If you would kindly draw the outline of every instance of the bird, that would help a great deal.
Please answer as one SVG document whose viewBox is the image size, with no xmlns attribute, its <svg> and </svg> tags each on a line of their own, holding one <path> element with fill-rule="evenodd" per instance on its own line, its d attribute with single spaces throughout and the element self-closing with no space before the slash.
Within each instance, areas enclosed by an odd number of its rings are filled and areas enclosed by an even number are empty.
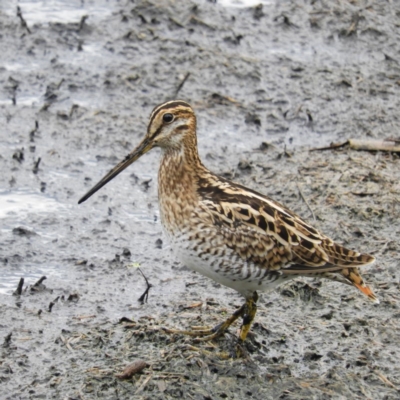
<svg viewBox="0 0 400 400">
<path fill-rule="evenodd" d="M 198 154 L 196 116 L 192 107 L 184 100 L 171 100 L 156 106 L 151 113 L 146 134 L 138 146 L 113 168 L 91 189 L 79 200 L 79 204 L 85 201 L 143 155 L 155 147 L 161 148 L 161 158 L 158 175 L 158 194 L 161 222 L 166 235 L 177 256 L 185 266 L 221 284 L 237 291 L 244 297 L 244 303 L 227 319 L 215 327 L 196 331 L 168 330 L 173 333 L 180 332 L 199 337 L 199 340 L 211 340 L 222 336 L 237 319 L 242 318 L 242 323 L 238 337 L 238 343 L 243 345 L 249 332 L 257 310 L 258 291 L 268 292 L 299 276 L 324 278 L 354 286 L 376 304 L 380 301 L 361 276 L 359 268 L 374 262 L 375 257 L 346 248 L 329 238 L 280 203 L 256 191 L 212 173 L 203 164 Z"/>
</svg>

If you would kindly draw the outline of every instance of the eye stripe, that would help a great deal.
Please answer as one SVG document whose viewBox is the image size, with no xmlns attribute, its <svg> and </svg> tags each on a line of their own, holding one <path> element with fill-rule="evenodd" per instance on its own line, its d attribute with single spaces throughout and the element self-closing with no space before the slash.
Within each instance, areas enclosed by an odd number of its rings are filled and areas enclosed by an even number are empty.
<svg viewBox="0 0 400 400">
<path fill-rule="evenodd" d="M 189 129 L 189 125 L 185 125 L 187 124 L 179 126 L 175 129 L 178 131 L 182 130 L 186 130 Z"/>
<path fill-rule="evenodd" d="M 154 139 L 161 131 L 163 127 L 164 126 L 160 126 L 152 136 L 151 139 Z"/>
</svg>

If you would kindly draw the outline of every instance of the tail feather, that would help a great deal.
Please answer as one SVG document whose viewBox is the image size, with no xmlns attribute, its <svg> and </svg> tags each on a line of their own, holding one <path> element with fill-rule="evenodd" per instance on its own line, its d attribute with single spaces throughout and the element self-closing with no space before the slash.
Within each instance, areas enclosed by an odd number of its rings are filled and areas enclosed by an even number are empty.
<svg viewBox="0 0 400 400">
<path fill-rule="evenodd" d="M 338 244 L 334 242 L 328 244 L 323 242 L 323 247 L 328 256 L 330 263 L 334 265 L 347 267 L 354 266 L 354 267 L 359 266 L 369 265 L 375 261 L 375 257 L 368 254 L 363 254 L 349 249 Z"/>
</svg>

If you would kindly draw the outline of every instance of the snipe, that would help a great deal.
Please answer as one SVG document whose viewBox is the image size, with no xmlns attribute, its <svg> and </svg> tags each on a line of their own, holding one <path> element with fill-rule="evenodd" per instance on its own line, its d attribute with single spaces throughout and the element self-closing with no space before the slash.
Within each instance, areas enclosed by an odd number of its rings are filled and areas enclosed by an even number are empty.
<svg viewBox="0 0 400 400">
<path fill-rule="evenodd" d="M 162 151 L 158 180 L 160 211 L 162 224 L 173 248 L 184 265 L 222 284 L 238 291 L 245 297 L 245 303 L 227 320 L 213 329 L 194 332 L 182 332 L 204 337 L 205 341 L 221 335 L 239 316 L 243 319 L 239 341 L 245 340 L 256 313 L 257 290 L 268 291 L 289 280 L 298 276 L 321 277 L 355 286 L 371 300 L 378 303 L 378 299 L 362 278 L 358 267 L 373 263 L 375 257 L 345 248 L 318 231 L 285 207 L 260 193 L 215 175 L 203 165 L 198 155 L 196 132 L 196 116 L 190 104 L 178 100 L 167 102 L 155 107 L 150 117 L 147 133 L 141 143 L 84 196 L 78 202 L 83 202 L 136 160 L 154 147 L 160 147 Z"/>
</svg>

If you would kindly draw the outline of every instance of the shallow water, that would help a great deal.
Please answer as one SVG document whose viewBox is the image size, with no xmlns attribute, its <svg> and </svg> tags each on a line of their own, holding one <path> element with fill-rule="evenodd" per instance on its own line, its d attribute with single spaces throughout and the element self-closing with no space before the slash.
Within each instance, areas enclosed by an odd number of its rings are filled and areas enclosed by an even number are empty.
<svg viewBox="0 0 400 400">
<path fill-rule="evenodd" d="M 82 0 L 3 0 L 0 5 L 0 9 L 12 16 L 16 14 L 16 7 L 19 6 L 28 25 L 34 24 L 65 23 L 79 22 L 82 16 L 89 15 L 94 21 L 102 19 L 112 14 L 115 9 L 114 3 L 106 0 L 91 0 L 93 1 Z"/>
<path fill-rule="evenodd" d="M 49 229 L 48 225 L 42 222 L 56 217 L 61 218 L 66 217 L 71 210 L 70 205 L 60 203 L 55 199 L 41 193 L 36 193 L 29 190 L 18 189 L 18 190 L 0 192 L 0 229 L 3 246 L 14 240 L 14 235 L 20 235 L 34 238 L 27 240 L 35 242 L 34 247 L 37 251 L 46 252 L 46 248 L 51 248 L 54 240 L 62 239 L 63 234 L 56 229 Z M 15 289 L 21 277 L 25 278 L 27 284 L 33 284 L 42 276 L 49 275 L 60 278 L 67 278 L 67 272 L 65 268 L 60 267 L 60 265 L 48 263 L 40 263 L 27 261 L 21 264 L 8 267 L 4 266 L 0 269 L 0 294 L 12 294 Z"/>
<path fill-rule="evenodd" d="M 68 213 L 70 207 L 60 203 L 55 199 L 43 194 L 32 192 L 28 189 L 16 189 L 18 190 L 0 192 L 0 219 L 2 219 L 3 228 L 8 225 L 13 226 L 20 223 L 23 224 L 30 214 L 43 215 L 43 216 L 56 213 Z"/>
</svg>

